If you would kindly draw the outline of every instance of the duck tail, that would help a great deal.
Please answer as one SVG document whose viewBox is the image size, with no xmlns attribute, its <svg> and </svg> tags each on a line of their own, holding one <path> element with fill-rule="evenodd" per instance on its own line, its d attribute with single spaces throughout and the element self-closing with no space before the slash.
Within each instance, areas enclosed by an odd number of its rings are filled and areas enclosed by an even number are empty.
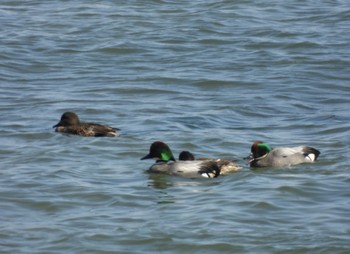
<svg viewBox="0 0 350 254">
<path fill-rule="evenodd" d="M 312 147 L 304 147 L 303 151 L 306 158 L 307 158 L 312 161 L 316 161 L 319 155 L 320 155 L 320 151 Z"/>
<path fill-rule="evenodd" d="M 203 164 L 198 172 L 198 173 L 204 177 L 213 178 L 219 177 L 221 170 L 217 163 L 213 161 L 207 161 L 203 163 Z"/>
</svg>

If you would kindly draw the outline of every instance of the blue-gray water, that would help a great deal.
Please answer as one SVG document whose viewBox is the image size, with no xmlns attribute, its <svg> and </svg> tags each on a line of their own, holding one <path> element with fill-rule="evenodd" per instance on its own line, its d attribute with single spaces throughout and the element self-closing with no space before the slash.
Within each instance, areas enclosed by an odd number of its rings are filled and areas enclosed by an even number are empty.
<svg viewBox="0 0 350 254">
<path fill-rule="evenodd" d="M 258 0 L 234 1 L 170 1 L 166 0 L 136 1 L 4 1 L 0 2 L 0 160 L 0 253 L 277 253 L 350 253 L 350 161 L 349 157 L 350 125 L 350 1 L 262 1 Z M 152 161 L 140 161 L 154 140 L 161 140 L 169 144 L 176 155 L 182 150 L 191 150 L 196 156 L 236 158 L 243 168 L 240 172 L 222 178 L 197 180 L 145 174 Z M 320 149 L 321 155 L 316 163 L 281 169 L 251 170 L 243 159 L 250 151 L 250 144 L 256 140 L 262 140 L 274 146 L 307 144 Z M 122 129 L 120 138 L 86 138 L 55 133 L 51 127 L 57 123 L 62 113 L 69 110 L 78 113 L 82 120 L 108 124 Z"/>
</svg>

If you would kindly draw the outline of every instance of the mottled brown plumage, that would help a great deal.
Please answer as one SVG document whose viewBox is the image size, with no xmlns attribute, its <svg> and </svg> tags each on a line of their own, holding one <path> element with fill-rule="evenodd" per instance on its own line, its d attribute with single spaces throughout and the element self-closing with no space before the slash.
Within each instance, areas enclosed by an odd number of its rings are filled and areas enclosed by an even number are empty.
<svg viewBox="0 0 350 254">
<path fill-rule="evenodd" d="M 61 117 L 60 121 L 52 127 L 57 129 L 54 131 L 75 135 L 86 136 L 101 137 L 106 136 L 113 137 L 118 136 L 117 131 L 120 129 L 104 125 L 94 123 L 80 122 L 79 117 L 73 112 L 65 112 Z"/>
</svg>

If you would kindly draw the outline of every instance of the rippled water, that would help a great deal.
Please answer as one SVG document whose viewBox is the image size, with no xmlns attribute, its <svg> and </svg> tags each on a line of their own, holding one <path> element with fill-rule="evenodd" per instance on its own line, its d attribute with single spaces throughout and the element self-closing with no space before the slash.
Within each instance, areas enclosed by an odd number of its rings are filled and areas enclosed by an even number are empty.
<svg viewBox="0 0 350 254">
<path fill-rule="evenodd" d="M 350 253 L 350 177 L 349 170 L 350 112 L 350 47 L 350 7 L 348 1 L 150 1 L 0 1 L 0 112 L 2 117 L 0 144 L 0 253 L 273 253 Z M 195 155 L 236 159 L 244 167 L 240 172 L 216 179 L 185 179 L 144 173 L 152 162 L 138 160 L 148 152 L 149 146 L 154 140 L 162 140 L 170 145 L 176 155 L 182 150 L 192 150 Z M 307 144 L 320 149 L 321 155 L 316 163 L 281 169 L 251 170 L 243 159 L 250 151 L 250 144 L 256 140 L 263 140 L 274 146 Z M 82 120 L 105 123 L 122 129 L 120 138 L 88 138 L 62 135 L 53 132 L 52 126 L 57 123 L 62 113 L 69 110 L 77 112 Z"/>
</svg>

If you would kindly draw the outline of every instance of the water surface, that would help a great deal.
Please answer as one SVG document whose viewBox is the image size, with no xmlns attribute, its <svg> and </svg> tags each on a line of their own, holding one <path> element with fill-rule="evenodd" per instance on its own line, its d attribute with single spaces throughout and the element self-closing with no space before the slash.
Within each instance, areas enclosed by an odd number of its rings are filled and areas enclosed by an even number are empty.
<svg viewBox="0 0 350 254">
<path fill-rule="evenodd" d="M 0 112 L 2 116 L 0 144 L 0 247 L 2 253 L 291 253 L 348 253 L 350 249 L 349 189 L 350 93 L 349 5 L 347 1 L 230 1 L 76 1 L 2 1 L 0 5 Z M 215 179 L 185 179 L 144 173 L 153 161 L 139 161 L 148 151 L 150 144 L 157 139 L 168 143 L 176 155 L 183 150 L 189 150 L 198 156 L 236 159 L 243 168 L 240 172 Z M 250 151 L 250 145 L 256 140 L 262 140 L 274 146 L 307 144 L 321 150 L 318 162 L 288 168 L 251 170 L 243 159 Z M 51 128 L 65 111 L 75 111 L 82 120 L 108 124 L 122 129 L 120 138 L 87 138 L 57 134 Z"/>
</svg>

